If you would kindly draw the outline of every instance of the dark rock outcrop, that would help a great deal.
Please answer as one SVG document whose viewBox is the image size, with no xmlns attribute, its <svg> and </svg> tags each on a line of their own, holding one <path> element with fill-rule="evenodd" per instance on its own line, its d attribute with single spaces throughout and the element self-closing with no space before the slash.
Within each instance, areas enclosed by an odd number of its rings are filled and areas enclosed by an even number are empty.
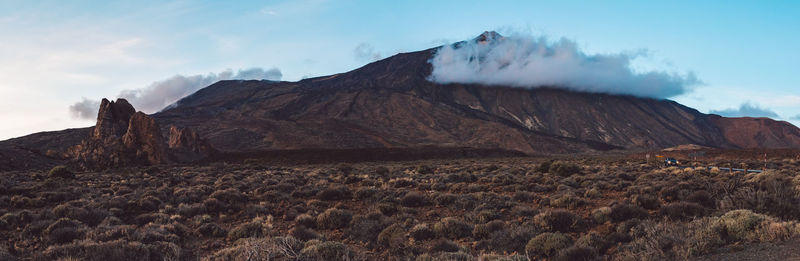
<svg viewBox="0 0 800 261">
<path fill-rule="evenodd" d="M 116 102 L 108 100 L 104 98 L 101 102 L 97 118 L 97 122 L 94 131 L 94 137 L 98 138 L 119 137 L 125 134 L 129 126 L 129 120 L 136 112 L 134 108 L 127 100 L 120 98 Z"/>
<path fill-rule="evenodd" d="M 199 134 L 191 129 L 186 127 L 179 127 L 172 125 L 174 126 L 170 126 L 170 133 L 168 146 L 171 153 L 177 161 L 183 162 L 194 161 L 204 158 L 217 152 L 213 149 L 206 140 L 201 138 Z"/>
<path fill-rule="evenodd" d="M 103 99 L 98 114 L 97 124 L 92 135 L 78 145 L 70 148 L 67 153 L 68 157 L 76 161 L 84 167 L 94 169 L 135 165 L 143 165 L 169 163 L 170 159 L 158 123 L 152 118 L 141 112 L 137 112 L 125 99 L 119 99 L 115 102 Z"/>
</svg>

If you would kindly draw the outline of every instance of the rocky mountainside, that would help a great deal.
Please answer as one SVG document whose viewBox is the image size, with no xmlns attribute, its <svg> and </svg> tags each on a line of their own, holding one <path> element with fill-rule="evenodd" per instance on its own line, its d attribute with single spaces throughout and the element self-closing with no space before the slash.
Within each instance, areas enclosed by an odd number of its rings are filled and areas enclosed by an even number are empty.
<svg viewBox="0 0 800 261">
<path fill-rule="evenodd" d="M 238 151 L 313 148 L 354 148 L 440 146 L 455 146 L 510 149 L 528 153 L 560 153 L 617 148 L 664 148 L 687 144 L 724 148 L 800 148 L 798 129 L 790 124 L 764 118 L 756 120 L 763 123 L 754 126 L 748 118 L 726 118 L 702 113 L 673 101 L 604 94 L 574 92 L 558 88 L 544 88 L 527 89 L 465 84 L 437 84 L 426 80 L 432 69 L 429 62 L 436 49 L 416 52 L 399 54 L 346 73 L 291 82 L 247 81 L 220 81 L 180 101 L 177 105 L 153 116 L 163 123 L 192 127 L 209 140 L 213 146 L 225 151 Z"/>
<path fill-rule="evenodd" d="M 615 149 L 657 149 L 689 144 L 717 148 L 800 148 L 800 129 L 788 123 L 764 118 L 729 118 L 701 113 L 673 101 L 605 94 L 574 92 L 556 86 L 528 89 L 470 84 L 438 84 L 427 80 L 433 70 L 429 61 L 436 52 L 435 48 L 416 52 L 403 53 L 369 64 L 349 72 L 291 82 L 227 80 L 218 82 L 187 97 L 165 110 L 149 116 L 136 112 L 123 100 L 100 111 L 97 127 L 36 134 L 0 142 L 0 166 L 18 166 L 34 164 L 36 160 L 19 160 L 5 155 L 36 155 L 42 162 L 52 159 L 78 145 L 88 154 L 108 154 L 103 148 L 83 139 L 91 132 L 93 142 L 109 140 L 132 149 L 136 162 L 152 163 L 197 160 L 216 150 L 226 153 L 239 153 L 297 149 L 324 150 L 431 148 L 469 148 L 516 151 L 531 154 L 570 153 Z M 91 159 L 73 151 L 71 158 Z M 473 41 L 491 41 L 494 37 L 478 37 Z M 166 142 L 158 139 L 162 136 L 169 137 Z"/>
</svg>

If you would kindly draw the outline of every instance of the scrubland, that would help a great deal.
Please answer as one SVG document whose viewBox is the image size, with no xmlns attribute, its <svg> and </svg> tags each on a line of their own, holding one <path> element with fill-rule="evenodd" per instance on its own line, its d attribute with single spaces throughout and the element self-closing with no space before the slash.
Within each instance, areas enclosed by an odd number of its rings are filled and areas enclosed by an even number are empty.
<svg viewBox="0 0 800 261">
<path fill-rule="evenodd" d="M 4 172 L 0 176 L 0 260 L 445 260 L 682 260 L 717 253 L 735 251 L 753 243 L 786 241 L 800 236 L 800 163 L 794 160 L 772 160 L 770 171 L 749 174 L 682 167 L 661 168 L 641 161 L 622 158 L 614 159 L 495 158 L 476 159 L 277 166 L 251 161 L 240 164 L 213 163 L 203 166 L 161 166 L 117 169 L 98 172 L 75 172 L 60 166 L 48 172 Z"/>
</svg>

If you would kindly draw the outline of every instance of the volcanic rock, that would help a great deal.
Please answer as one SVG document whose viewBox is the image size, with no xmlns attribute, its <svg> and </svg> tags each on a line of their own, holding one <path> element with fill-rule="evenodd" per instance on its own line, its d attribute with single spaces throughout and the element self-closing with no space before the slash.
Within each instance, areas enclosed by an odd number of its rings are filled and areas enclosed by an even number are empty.
<svg viewBox="0 0 800 261">
<path fill-rule="evenodd" d="M 113 102 L 103 99 L 98 114 L 98 118 L 94 131 L 91 136 L 79 144 L 69 149 L 67 155 L 85 167 L 94 169 L 133 165 L 157 164 L 170 162 L 158 123 L 152 118 L 141 112 L 137 112 L 126 100 L 122 99 Z"/>
<path fill-rule="evenodd" d="M 115 102 L 114 101 L 110 101 L 104 98 L 101 102 L 97 118 L 97 122 L 94 131 L 94 138 L 118 137 L 124 135 L 128 129 L 130 117 L 136 112 L 134 108 L 127 100 L 120 98 Z"/>
<path fill-rule="evenodd" d="M 172 154 L 178 161 L 185 162 L 194 161 L 208 156 L 216 152 L 208 143 L 207 140 L 201 138 L 198 133 L 187 127 L 179 127 L 172 125 L 174 126 L 170 126 L 169 147 Z"/>
</svg>

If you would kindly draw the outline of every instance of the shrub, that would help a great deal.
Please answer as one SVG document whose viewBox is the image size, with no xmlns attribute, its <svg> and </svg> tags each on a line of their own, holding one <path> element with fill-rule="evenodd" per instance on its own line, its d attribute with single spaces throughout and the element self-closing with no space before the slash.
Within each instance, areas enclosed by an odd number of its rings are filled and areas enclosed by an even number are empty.
<svg viewBox="0 0 800 261">
<path fill-rule="evenodd" d="M 658 209 L 660 206 L 660 202 L 658 198 L 654 196 L 646 194 L 637 194 L 632 197 L 632 202 L 638 206 L 646 209 L 651 210 Z"/>
<path fill-rule="evenodd" d="M 377 238 L 379 244 L 392 249 L 399 248 L 405 245 L 406 240 L 405 235 L 405 230 L 399 224 L 394 224 L 387 227 L 381 231 Z"/>
<path fill-rule="evenodd" d="M 546 258 L 553 257 L 560 251 L 570 246 L 572 241 L 568 237 L 561 233 L 556 232 L 554 233 L 543 233 L 531 239 L 526 245 L 525 250 L 527 255 L 533 257 L 542 257 Z"/>
<path fill-rule="evenodd" d="M 585 191 L 587 192 L 584 193 L 584 197 L 588 198 L 595 199 L 602 197 L 602 193 L 596 188 L 592 188 Z"/>
<path fill-rule="evenodd" d="M 601 235 L 596 232 L 592 232 L 585 234 L 576 240 L 575 246 L 582 247 L 587 247 L 595 249 L 601 253 L 604 253 L 607 249 L 611 247 L 612 244 Z"/>
<path fill-rule="evenodd" d="M 138 202 L 138 204 L 139 210 L 143 211 L 150 212 L 158 210 L 160 205 L 162 203 L 160 199 L 154 196 L 147 196 L 143 198 L 141 198 Z"/>
<path fill-rule="evenodd" d="M 708 192 L 704 190 L 699 190 L 701 191 L 696 191 L 691 194 L 687 196 L 686 201 L 696 203 L 701 205 L 707 208 L 714 208 L 716 204 L 716 202 Z"/>
<path fill-rule="evenodd" d="M 62 165 L 60 165 L 52 168 L 48 173 L 48 178 L 60 178 L 71 179 L 75 177 L 74 173 L 67 169 L 67 167 Z"/>
<path fill-rule="evenodd" d="M 289 235 L 292 237 L 302 241 L 308 241 L 313 239 L 317 239 L 321 237 L 319 233 L 318 233 L 312 229 L 300 226 L 301 227 L 295 227 L 289 230 Z"/>
<path fill-rule="evenodd" d="M 596 250 L 592 248 L 588 247 L 583 247 L 573 246 L 559 252 L 555 260 L 574 261 L 590 261 L 597 260 L 598 254 Z"/>
<path fill-rule="evenodd" d="M 310 228 L 315 228 L 317 224 L 316 218 L 308 214 L 301 214 L 295 218 L 295 224 L 302 226 L 304 226 Z"/>
<path fill-rule="evenodd" d="M 51 244 L 62 244 L 67 243 L 82 236 L 83 232 L 82 228 L 83 224 L 78 221 L 68 218 L 61 218 L 47 227 L 43 232 L 43 233 Z"/>
<path fill-rule="evenodd" d="M 172 243 L 158 242 L 151 244 L 145 244 L 138 242 L 130 242 L 123 240 L 114 240 L 116 241 L 102 242 L 83 241 L 57 246 L 51 246 L 37 256 L 36 260 L 56 260 L 60 258 L 71 257 L 81 260 L 96 261 L 138 260 L 142 261 L 169 260 L 178 260 L 180 256 L 180 247 Z"/>
<path fill-rule="evenodd" d="M 666 205 L 662 207 L 660 211 L 661 215 L 665 216 L 673 220 L 688 220 L 694 217 L 703 216 L 705 211 L 703 207 L 697 203 L 685 202 L 674 202 Z"/>
<path fill-rule="evenodd" d="M 537 166 L 536 171 L 543 173 L 548 173 L 551 167 L 552 162 L 550 161 L 546 161 L 541 163 Z"/>
<path fill-rule="evenodd" d="M 352 260 L 354 255 L 344 244 L 338 242 L 328 241 L 311 244 L 307 244 L 307 246 L 302 249 L 300 253 L 307 259 L 314 260 L 329 260 L 333 261 L 346 260 Z"/>
<path fill-rule="evenodd" d="M 602 224 L 606 222 L 611 220 L 611 216 L 612 210 L 610 207 L 602 207 L 592 211 L 591 216 L 594 221 L 598 224 Z"/>
<path fill-rule="evenodd" d="M 392 203 L 381 203 L 377 205 L 379 212 L 380 212 L 384 215 L 388 216 L 392 216 L 398 212 L 398 208 L 396 204 Z"/>
<path fill-rule="evenodd" d="M 218 225 L 214 223 L 207 223 L 203 224 L 197 228 L 197 232 L 201 235 L 207 237 L 222 237 L 226 235 L 227 233 L 225 230 Z"/>
<path fill-rule="evenodd" d="M 230 205 L 241 205 L 246 203 L 248 199 L 247 196 L 238 190 L 233 188 L 229 188 L 224 190 L 217 190 L 208 197 L 213 198 Z"/>
<path fill-rule="evenodd" d="M 619 222 L 635 218 L 643 219 L 649 216 L 646 210 L 640 207 L 627 204 L 616 204 L 611 207 L 611 212 L 610 217 L 613 222 Z"/>
<path fill-rule="evenodd" d="M 181 203 L 178 207 L 178 214 L 179 214 L 184 217 L 189 218 L 193 217 L 197 215 L 201 215 L 206 213 L 206 207 L 201 203 L 187 204 Z"/>
<path fill-rule="evenodd" d="M 317 227 L 324 229 L 335 229 L 347 227 L 350 222 L 352 218 L 352 214 L 346 211 L 333 208 L 331 208 L 318 215 L 316 219 Z"/>
<path fill-rule="evenodd" d="M 465 238 L 470 236 L 472 232 L 472 227 L 468 224 L 458 219 L 451 217 L 447 217 L 434 224 L 434 229 L 438 235 L 444 237 L 452 239 L 456 239 Z"/>
<path fill-rule="evenodd" d="M 497 231 L 503 230 L 505 227 L 505 222 L 501 220 L 494 220 L 484 224 L 479 224 L 474 227 L 473 232 L 473 237 L 477 239 L 484 239 L 489 237 L 489 235 Z"/>
<path fill-rule="evenodd" d="M 766 218 L 764 215 L 753 213 L 752 211 L 743 209 L 741 210 L 736 210 L 730 211 L 720 217 L 720 221 L 725 227 L 732 240 L 741 240 L 748 239 L 753 232 Z"/>
<path fill-rule="evenodd" d="M 234 241 L 238 239 L 244 238 L 255 237 L 264 237 L 267 233 L 267 228 L 264 223 L 265 223 L 263 218 L 258 217 L 247 223 L 240 224 L 228 232 L 228 236 L 229 240 Z"/>
<path fill-rule="evenodd" d="M 379 233 L 386 227 L 382 221 L 382 215 L 378 213 L 367 215 L 357 215 L 353 218 L 351 222 L 349 231 L 347 231 L 348 237 L 352 239 L 364 242 L 368 242 L 373 243 L 377 238 Z"/>
<path fill-rule="evenodd" d="M 432 252 L 456 252 L 460 250 L 459 246 L 455 242 L 445 239 L 439 239 L 430 243 L 429 251 Z"/>
<path fill-rule="evenodd" d="M 556 210 L 552 211 L 546 211 L 534 216 L 533 222 L 540 227 L 548 231 L 569 232 L 576 232 L 581 231 L 584 227 L 584 223 L 582 218 L 568 211 L 562 210 Z"/>
<path fill-rule="evenodd" d="M 560 161 L 556 161 L 551 164 L 548 172 L 556 175 L 563 176 L 570 176 L 577 173 L 581 170 L 579 166 L 573 163 L 566 162 Z"/>
<path fill-rule="evenodd" d="M 352 194 L 349 188 L 342 186 L 335 187 L 330 187 L 319 192 L 317 196 L 320 200 L 331 201 L 335 201 L 347 199 L 351 198 Z"/>
<path fill-rule="evenodd" d="M 415 226 L 410 230 L 409 234 L 414 240 L 419 241 L 423 241 L 432 239 L 436 237 L 434 230 L 433 230 L 426 224 L 419 224 Z"/>
<path fill-rule="evenodd" d="M 425 195 L 415 191 L 413 191 L 406 193 L 400 200 L 401 205 L 402 205 L 406 207 L 421 207 L 426 205 L 427 204 L 427 200 L 425 196 Z"/>
<path fill-rule="evenodd" d="M 373 188 L 365 187 L 363 187 L 356 190 L 355 194 L 355 198 L 361 200 L 365 200 L 370 198 L 374 196 L 377 192 L 377 190 Z"/>
</svg>

